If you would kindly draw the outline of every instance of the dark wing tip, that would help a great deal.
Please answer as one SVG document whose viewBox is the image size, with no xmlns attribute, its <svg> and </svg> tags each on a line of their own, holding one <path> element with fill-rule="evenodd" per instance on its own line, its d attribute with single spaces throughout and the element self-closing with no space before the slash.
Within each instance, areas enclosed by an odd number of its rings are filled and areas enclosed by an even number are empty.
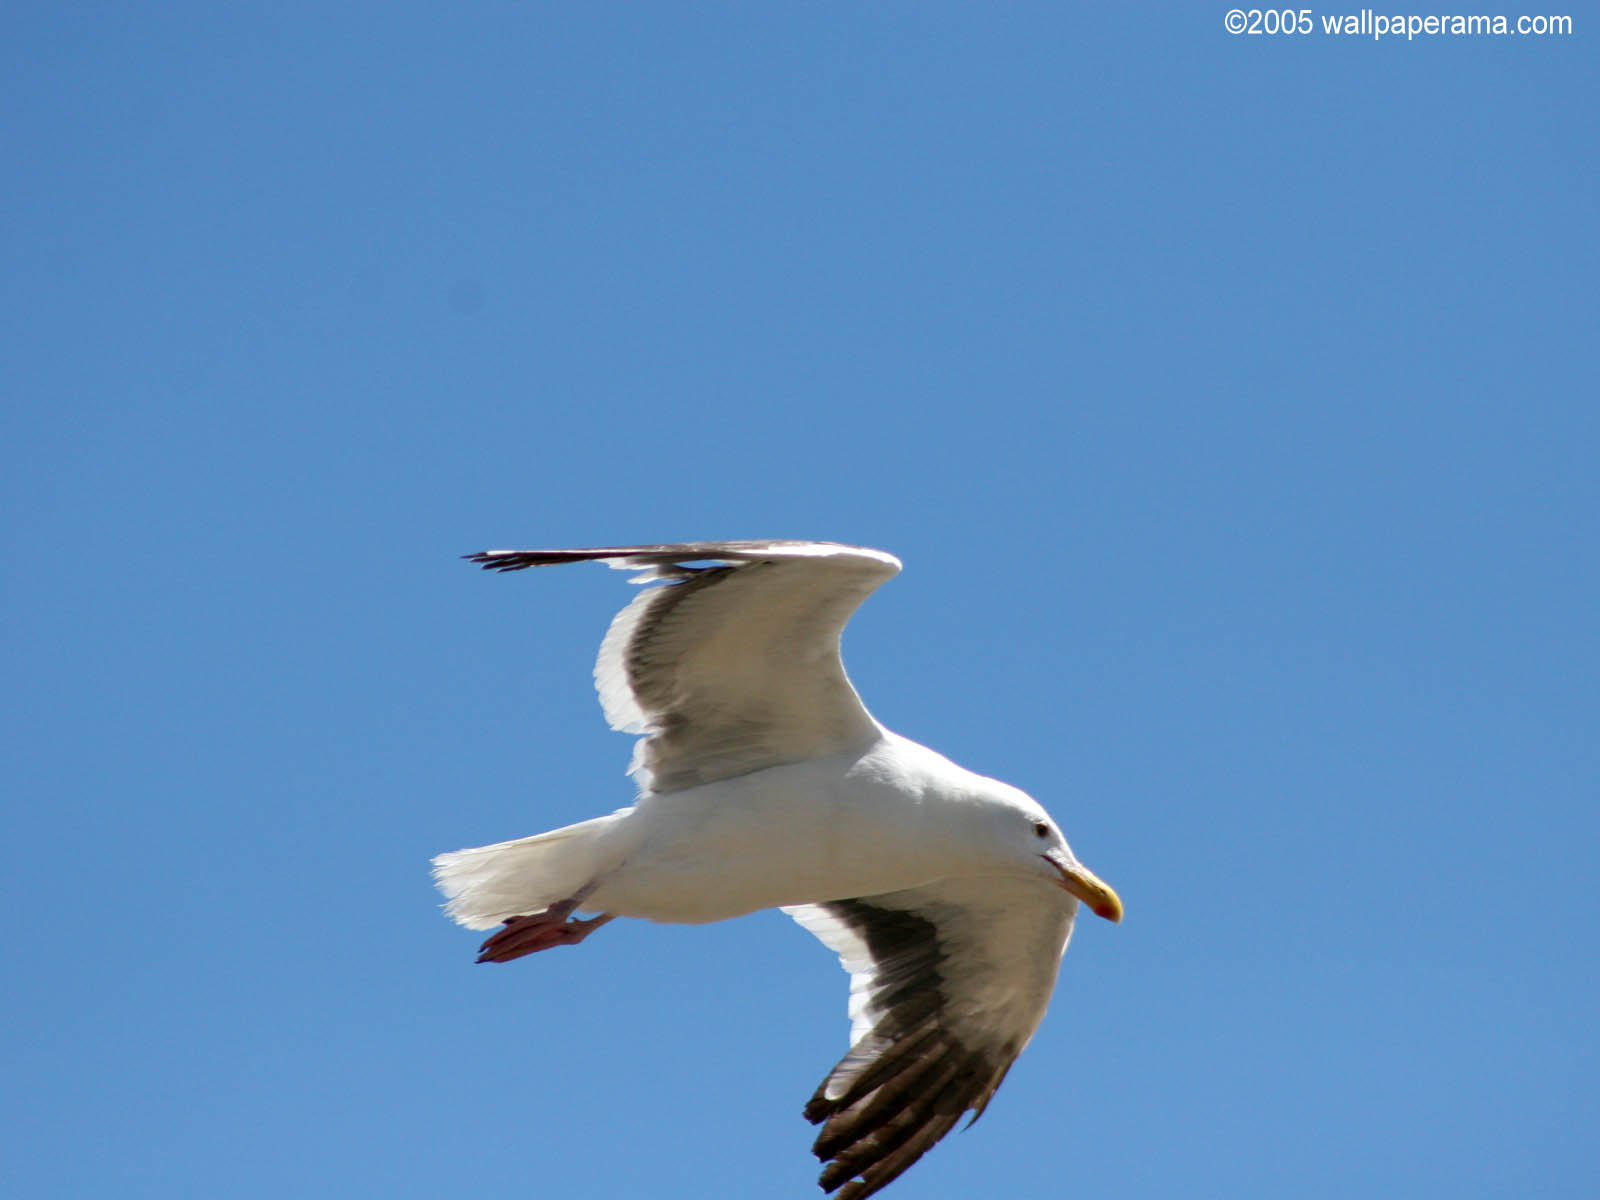
<svg viewBox="0 0 1600 1200">
<path fill-rule="evenodd" d="M 705 559 L 754 560 L 760 556 L 747 547 L 770 545 L 767 543 L 706 543 L 656 546 L 612 547 L 560 550 L 527 550 L 491 549 L 461 556 L 465 560 L 490 570 L 503 572 L 578 562 L 602 561 L 642 567 L 672 568 L 672 573 L 686 575 L 698 573 L 699 568 L 677 565 L 684 560 Z"/>
<path fill-rule="evenodd" d="M 1010 1064 L 1008 1058 L 966 1048 L 936 1025 L 924 1036 L 903 1037 L 897 1046 L 887 1047 L 873 1067 L 878 1077 L 867 1086 L 850 1089 L 844 1096 L 832 1100 L 825 1096 L 826 1082 L 805 1108 L 806 1119 L 823 1125 L 812 1150 L 825 1165 L 818 1183 L 826 1193 L 838 1192 L 837 1200 L 864 1200 L 900 1176 L 948 1133 L 966 1110 L 982 1110 Z"/>
<path fill-rule="evenodd" d="M 516 551 L 497 551 L 491 550 L 460 556 L 465 560 L 480 566 L 485 570 L 504 571 L 518 570 L 540 564 L 537 561 L 538 556 Z"/>
<path fill-rule="evenodd" d="M 769 557 L 792 559 L 796 548 L 821 547 L 843 552 L 851 552 L 898 566 L 898 560 L 883 552 L 829 542 L 811 542 L 787 539 L 679 543 L 552 550 L 489 550 L 461 556 L 466 560 L 491 570 L 505 571 L 575 562 L 615 560 L 629 565 L 664 567 L 702 560 L 735 564 L 760 561 Z"/>
<path fill-rule="evenodd" d="M 589 561 L 626 557 L 625 553 L 609 550 L 519 550 L 493 549 L 460 556 L 465 560 L 480 566 L 487 570 L 509 571 L 574 562 Z"/>
</svg>

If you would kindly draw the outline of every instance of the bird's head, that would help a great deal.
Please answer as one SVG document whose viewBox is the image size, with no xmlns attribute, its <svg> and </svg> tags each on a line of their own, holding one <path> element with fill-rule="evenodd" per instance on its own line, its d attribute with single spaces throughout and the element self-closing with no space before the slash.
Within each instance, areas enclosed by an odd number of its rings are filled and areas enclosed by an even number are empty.
<svg viewBox="0 0 1600 1200">
<path fill-rule="evenodd" d="M 1009 859 L 1022 864 L 1028 874 L 1043 878 L 1074 896 L 1098 916 L 1118 924 L 1123 916 L 1122 902 L 1114 889 L 1078 861 L 1057 825 L 1037 802 L 1020 791 L 1007 789 L 1010 793 L 989 812 L 990 820 L 997 825 Z"/>
</svg>

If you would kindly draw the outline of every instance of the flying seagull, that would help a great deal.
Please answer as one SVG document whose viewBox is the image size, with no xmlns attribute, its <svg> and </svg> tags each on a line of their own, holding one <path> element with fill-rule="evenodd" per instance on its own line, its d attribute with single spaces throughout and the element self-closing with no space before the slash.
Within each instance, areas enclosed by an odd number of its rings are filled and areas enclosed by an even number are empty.
<svg viewBox="0 0 1600 1200">
<path fill-rule="evenodd" d="M 967 1110 L 979 1116 L 1043 1018 L 1080 901 L 1100 917 L 1119 922 L 1123 906 L 1113 889 L 1080 864 L 1045 808 L 1013 786 L 978 775 L 881 726 L 863 706 L 838 657 L 841 631 L 858 604 L 902 567 L 886 552 L 831 543 L 775 540 L 714 542 L 542 551 L 489 550 L 467 558 L 501 572 L 590 560 L 641 572 L 633 582 L 653 583 L 613 618 L 593 675 L 610 726 L 639 735 L 630 771 L 640 788 L 634 803 L 614 813 L 531 837 L 439 855 L 433 869 L 449 915 L 469 929 L 501 928 L 482 944 L 479 962 L 504 962 L 555 946 L 576 944 L 618 916 L 699 924 L 779 907 L 838 954 L 851 979 L 851 1047 L 804 1107 L 806 1120 L 822 1125 L 813 1150 L 824 1163 L 819 1185 L 838 1200 L 863 1200 L 894 1180 L 946 1134 Z"/>
</svg>

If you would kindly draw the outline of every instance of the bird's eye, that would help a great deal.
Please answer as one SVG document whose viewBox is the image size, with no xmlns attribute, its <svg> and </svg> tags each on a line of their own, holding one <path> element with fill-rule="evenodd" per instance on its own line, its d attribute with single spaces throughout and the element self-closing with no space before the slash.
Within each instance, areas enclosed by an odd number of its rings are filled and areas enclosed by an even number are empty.
<svg viewBox="0 0 1600 1200">
<path fill-rule="evenodd" d="M 1047 838 L 1050 833 L 1050 828 L 1048 824 L 1044 822 L 1035 822 L 1033 826 L 1034 833 L 1040 838 Z"/>
</svg>

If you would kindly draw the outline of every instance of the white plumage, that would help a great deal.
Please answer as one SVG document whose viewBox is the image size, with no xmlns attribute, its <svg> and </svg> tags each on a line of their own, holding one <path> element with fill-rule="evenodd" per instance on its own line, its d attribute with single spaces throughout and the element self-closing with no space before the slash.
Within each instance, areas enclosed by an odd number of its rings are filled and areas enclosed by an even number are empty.
<svg viewBox="0 0 1600 1200">
<path fill-rule="evenodd" d="M 594 679 L 611 726 L 641 735 L 631 769 L 641 789 L 633 806 L 538 836 L 440 855 L 434 870 L 450 916 L 472 929 L 505 926 L 483 944 L 480 961 L 502 961 L 582 939 L 616 916 L 694 924 L 780 906 L 836 952 L 851 975 L 851 1049 L 806 1105 L 806 1118 L 823 1125 L 814 1148 L 826 1164 L 820 1184 L 844 1200 L 862 1200 L 901 1174 L 967 1111 L 980 1113 L 1043 1017 L 1079 900 L 1114 921 L 1122 915 L 1115 892 L 1080 865 L 1044 809 L 1020 790 L 970 772 L 877 724 L 858 699 L 838 656 L 839 634 L 857 606 L 901 565 L 882 551 L 813 542 L 757 541 L 546 551 L 490 551 L 470 557 L 489 569 L 506 570 L 592 560 L 643 572 L 635 581 L 655 583 L 617 615 L 601 646 Z"/>
</svg>

